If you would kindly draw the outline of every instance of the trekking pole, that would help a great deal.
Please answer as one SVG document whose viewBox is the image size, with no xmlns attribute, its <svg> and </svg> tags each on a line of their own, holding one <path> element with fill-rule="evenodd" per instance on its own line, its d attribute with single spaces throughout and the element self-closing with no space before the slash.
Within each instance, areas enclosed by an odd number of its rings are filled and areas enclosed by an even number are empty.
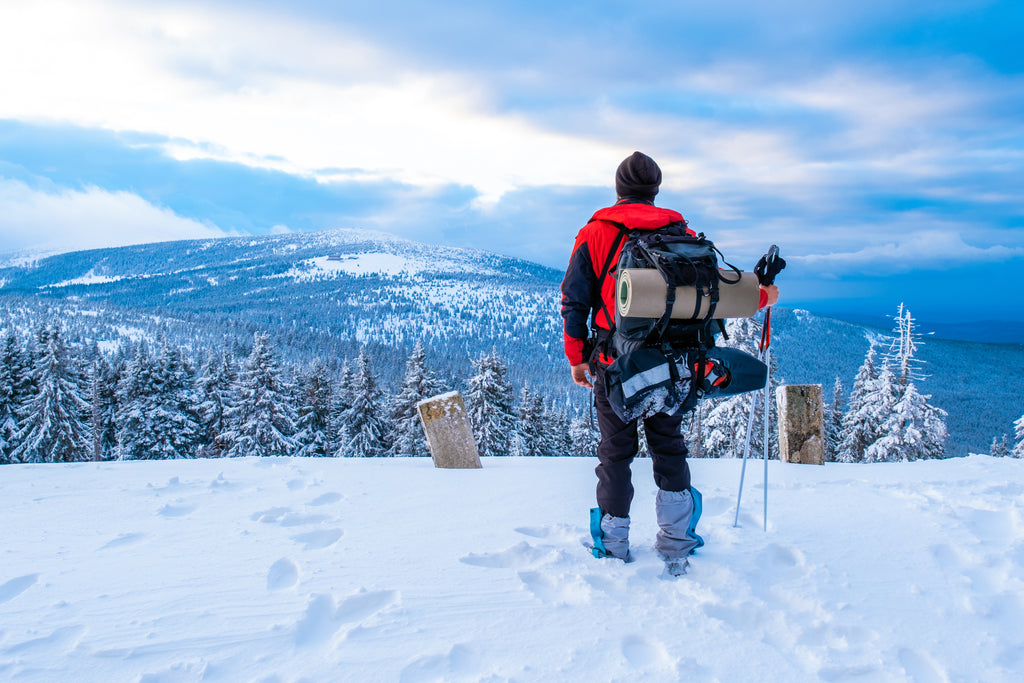
<svg viewBox="0 0 1024 683">
<path fill-rule="evenodd" d="M 759 346 L 759 358 L 767 367 L 764 397 L 764 408 L 765 412 L 763 441 L 764 445 L 764 530 L 767 531 L 767 492 L 769 447 L 768 434 L 770 382 L 770 342 L 771 338 L 770 323 L 771 306 L 767 306 Z M 775 276 L 786 266 L 785 260 L 779 256 L 777 245 L 772 245 L 767 253 L 762 256 L 754 270 L 761 286 L 773 285 Z M 738 520 L 747 459 L 750 449 L 753 425 L 756 409 L 757 397 L 755 393 L 751 401 L 751 410 L 748 422 L 739 489 L 734 522 L 734 527 L 738 526 Z"/>
<path fill-rule="evenodd" d="M 741 470 L 741 476 L 739 486 L 734 523 L 734 528 L 738 526 L 738 520 L 742 493 L 745 475 L 745 469 L 750 448 L 753 424 L 758 394 L 753 394 L 751 401 L 751 408 L 746 433 L 746 437 Z"/>
<path fill-rule="evenodd" d="M 770 306 L 766 311 L 764 324 L 762 332 L 762 341 L 766 371 L 766 382 L 764 390 L 764 420 L 763 443 L 764 475 L 763 506 L 763 530 L 767 532 L 768 467 L 769 451 L 770 451 L 769 434 L 770 407 L 769 409 L 771 372 L 770 361 Z"/>
</svg>

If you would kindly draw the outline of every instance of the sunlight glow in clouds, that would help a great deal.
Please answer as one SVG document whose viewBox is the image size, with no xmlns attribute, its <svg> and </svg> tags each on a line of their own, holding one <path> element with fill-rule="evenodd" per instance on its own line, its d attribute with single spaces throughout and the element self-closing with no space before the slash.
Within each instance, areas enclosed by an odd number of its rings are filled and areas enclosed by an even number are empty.
<svg viewBox="0 0 1024 683">
<path fill-rule="evenodd" d="M 0 12 L 0 51 L 0 60 L 24 66 L 0 72 L 0 117 L 66 121 L 86 126 L 157 133 L 177 140 L 171 149 L 176 158 L 216 158 L 320 178 L 320 169 L 355 168 L 411 185 L 472 184 L 491 201 L 520 184 L 607 183 L 607 169 L 617 165 L 621 152 L 611 146 L 539 130 L 523 120 L 493 113 L 480 89 L 454 74 L 424 73 L 393 63 L 386 55 L 349 35 L 275 17 L 180 8 L 173 11 L 142 5 L 43 2 Z"/>
</svg>

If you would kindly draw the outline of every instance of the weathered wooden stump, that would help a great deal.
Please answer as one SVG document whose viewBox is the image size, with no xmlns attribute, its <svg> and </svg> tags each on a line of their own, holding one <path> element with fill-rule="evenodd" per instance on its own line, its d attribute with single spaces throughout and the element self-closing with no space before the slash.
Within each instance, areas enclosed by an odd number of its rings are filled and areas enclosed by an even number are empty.
<svg viewBox="0 0 1024 683">
<path fill-rule="evenodd" d="M 786 385 L 778 387 L 776 394 L 779 416 L 779 441 L 780 459 L 785 462 L 824 465 L 824 430 L 822 386 L 816 385 Z"/>
<path fill-rule="evenodd" d="M 425 399 L 417 404 L 418 413 L 422 422 L 435 468 L 481 468 L 481 463 L 468 415 L 460 393 L 456 391 Z"/>
</svg>

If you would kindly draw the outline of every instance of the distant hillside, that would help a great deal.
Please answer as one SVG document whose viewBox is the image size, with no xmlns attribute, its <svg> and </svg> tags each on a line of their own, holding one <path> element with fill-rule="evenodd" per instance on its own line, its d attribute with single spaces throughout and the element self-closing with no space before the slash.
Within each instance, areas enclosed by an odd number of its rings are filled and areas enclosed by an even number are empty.
<svg viewBox="0 0 1024 683">
<path fill-rule="evenodd" d="M 0 269 L 0 296 L 17 308 L 17 302 L 38 310 L 57 303 L 72 304 L 66 316 L 93 316 L 101 308 L 109 325 L 104 334 L 116 336 L 118 325 L 170 334 L 199 349 L 223 343 L 223 337 L 246 346 L 256 329 L 271 331 L 282 345 L 287 358 L 300 361 L 319 357 L 338 362 L 355 356 L 363 343 L 375 350 L 384 379 L 395 379 L 401 372 L 405 356 L 419 337 L 429 345 L 434 365 L 461 377 L 468 371 L 469 359 L 494 346 L 507 355 L 515 380 L 551 385 L 556 358 L 560 355 L 561 329 L 556 310 L 560 272 L 531 263 L 479 251 L 431 246 L 368 231 L 337 230 L 276 236 L 173 242 L 62 254 L 42 259 L 31 266 Z"/>
<path fill-rule="evenodd" d="M 63 318 L 71 339 L 109 349 L 128 339 L 166 339 L 201 353 L 228 345 L 245 355 L 257 329 L 272 333 L 285 360 L 302 363 L 321 358 L 336 368 L 365 345 L 384 384 L 396 386 L 413 343 L 420 337 L 428 344 L 428 361 L 442 376 L 466 378 L 470 360 L 496 348 L 508 362 L 514 386 L 530 384 L 552 399 L 586 410 L 589 394 L 570 384 L 562 349 L 562 325 L 558 311 L 560 272 L 536 264 L 479 251 L 426 245 L 375 232 L 338 230 L 325 232 L 163 243 L 55 255 L 19 266 L 0 269 L 0 330 L 10 326 L 27 334 L 46 315 Z M 1024 367 L 1024 346 L 959 342 L 925 338 L 920 354 L 929 376 L 919 387 L 949 413 L 950 455 L 988 451 L 992 437 L 1012 430 L 1012 422 L 1024 413 L 1024 394 L 1019 368 Z M 838 374 L 847 392 L 872 338 L 882 339 L 890 330 L 786 309 L 775 310 L 773 348 L 787 383 L 822 383 L 827 399 Z"/>
</svg>

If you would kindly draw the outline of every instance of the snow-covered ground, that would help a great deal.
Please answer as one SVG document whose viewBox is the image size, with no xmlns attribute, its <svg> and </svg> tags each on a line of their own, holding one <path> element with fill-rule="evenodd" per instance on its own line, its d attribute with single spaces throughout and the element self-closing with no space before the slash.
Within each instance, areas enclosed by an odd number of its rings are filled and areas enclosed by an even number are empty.
<svg viewBox="0 0 1024 683">
<path fill-rule="evenodd" d="M 761 463 L 749 469 L 739 528 L 732 527 L 740 462 L 692 460 L 694 483 L 703 490 L 705 510 L 700 530 L 707 542 L 681 580 L 667 580 L 652 549 L 655 528 L 650 461 L 636 461 L 633 521 L 634 564 L 592 558 L 583 546 L 594 481 L 591 458 L 485 459 L 481 471 L 434 470 L 429 460 L 254 459 L 0 467 L 0 680 L 33 681 L 606 681 L 1021 681 L 1024 666 L 1024 461 L 974 456 L 962 459 L 904 464 L 801 466 L 771 462 L 768 532 L 761 531 Z"/>
</svg>

